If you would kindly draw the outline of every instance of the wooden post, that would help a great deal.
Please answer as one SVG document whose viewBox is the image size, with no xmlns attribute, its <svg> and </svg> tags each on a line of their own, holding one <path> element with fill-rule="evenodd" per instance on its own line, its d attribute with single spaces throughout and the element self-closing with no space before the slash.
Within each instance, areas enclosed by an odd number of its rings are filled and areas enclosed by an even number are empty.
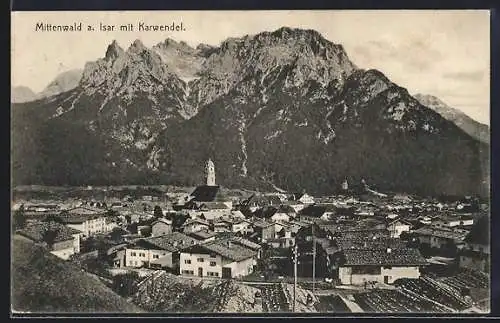
<svg viewBox="0 0 500 323">
<path fill-rule="evenodd" d="M 316 263 L 316 246 L 315 239 L 314 228 L 315 224 L 313 222 L 312 228 L 312 232 L 313 250 L 313 262 L 312 267 L 313 273 L 312 280 L 313 278 L 312 287 L 312 292 L 314 296 L 315 288 L 315 277 Z"/>
<path fill-rule="evenodd" d="M 297 311 L 296 310 L 296 295 L 297 277 L 297 263 L 298 253 L 297 246 L 295 243 L 294 248 L 294 279 L 293 298 L 293 312 Z"/>
</svg>

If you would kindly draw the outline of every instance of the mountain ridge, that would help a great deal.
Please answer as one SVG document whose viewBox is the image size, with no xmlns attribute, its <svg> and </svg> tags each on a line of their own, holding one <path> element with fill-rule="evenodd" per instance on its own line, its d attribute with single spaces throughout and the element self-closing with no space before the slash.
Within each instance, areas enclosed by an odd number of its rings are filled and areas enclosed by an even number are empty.
<svg viewBox="0 0 500 323">
<path fill-rule="evenodd" d="M 16 129 L 31 128 L 38 142 L 31 147 L 25 143 L 33 140 L 26 132 L 19 135 L 14 170 L 21 182 L 41 182 L 74 183 L 100 181 L 113 183 L 128 182 L 163 183 L 195 185 L 202 181 L 203 162 L 210 157 L 216 162 L 218 178 L 223 185 L 257 187 L 266 182 L 292 190 L 304 188 L 311 192 L 328 193 L 347 176 L 354 179 L 365 178 L 383 189 L 397 189 L 430 192 L 474 193 L 488 190 L 483 183 L 486 147 L 431 109 L 421 104 L 404 89 L 393 83 L 380 71 L 359 69 L 348 57 L 342 46 L 329 41 L 316 31 L 283 27 L 278 30 L 224 40 L 219 47 L 198 45 L 195 49 L 185 43 L 166 40 L 148 49 L 138 40 L 125 51 L 115 42 L 110 44 L 103 58 L 87 63 L 78 87 L 48 99 L 16 106 Z M 57 175 L 50 169 L 62 166 L 64 170 Z M 27 156 L 34 165 L 22 165 Z M 66 130 L 75 135 L 60 138 Z M 77 166 L 85 170 L 75 175 Z M 77 145 L 85 147 L 78 151 L 72 147 Z"/>
</svg>

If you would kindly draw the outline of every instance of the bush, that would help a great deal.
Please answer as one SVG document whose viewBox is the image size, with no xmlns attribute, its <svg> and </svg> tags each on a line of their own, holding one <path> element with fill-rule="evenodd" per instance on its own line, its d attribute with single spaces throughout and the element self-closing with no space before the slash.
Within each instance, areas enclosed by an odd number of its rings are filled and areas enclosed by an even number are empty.
<svg viewBox="0 0 500 323">
<path fill-rule="evenodd" d="M 137 284 L 139 280 L 138 272 L 127 272 L 129 273 L 117 275 L 113 277 L 113 282 L 112 289 L 117 293 L 122 296 L 127 297 L 131 296 L 137 293 L 138 289 Z"/>
</svg>

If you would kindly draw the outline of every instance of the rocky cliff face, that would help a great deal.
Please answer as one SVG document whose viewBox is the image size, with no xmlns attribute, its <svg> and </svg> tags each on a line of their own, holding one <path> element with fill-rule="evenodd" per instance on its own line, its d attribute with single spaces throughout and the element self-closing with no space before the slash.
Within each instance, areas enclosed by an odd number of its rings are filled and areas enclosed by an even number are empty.
<svg viewBox="0 0 500 323">
<path fill-rule="evenodd" d="M 417 94 L 413 96 L 423 105 L 430 108 L 444 117 L 444 118 L 453 122 L 471 136 L 485 143 L 490 143 L 490 130 L 488 126 L 478 122 L 469 117 L 459 110 L 456 109 L 449 106 L 438 98 L 431 95 Z"/>
<path fill-rule="evenodd" d="M 442 193 L 457 194 L 484 191 L 482 161 L 487 147 L 432 110 L 421 104 L 404 89 L 391 82 L 378 70 L 359 70 L 350 60 L 341 45 L 331 43 L 315 31 L 283 28 L 275 31 L 226 40 L 218 47 L 200 45 L 195 48 L 168 39 L 149 50 L 138 40 L 125 51 L 114 41 L 102 59 L 87 64 L 77 88 L 50 98 L 16 107 L 14 129 L 30 129 L 38 134 L 35 140 L 24 131 L 14 146 L 14 177 L 20 182 L 47 182 L 87 184 L 91 182 L 199 184 L 202 180 L 204 162 L 210 157 L 216 162 L 218 183 L 223 185 L 257 187 L 268 185 L 294 190 L 303 188 L 316 193 L 331 193 L 346 176 L 355 180 L 363 177 L 380 189 L 402 190 L 427 194 Z M 65 172 L 50 171 L 64 165 Z M 30 139 L 36 147 L 28 148 Z"/>
</svg>

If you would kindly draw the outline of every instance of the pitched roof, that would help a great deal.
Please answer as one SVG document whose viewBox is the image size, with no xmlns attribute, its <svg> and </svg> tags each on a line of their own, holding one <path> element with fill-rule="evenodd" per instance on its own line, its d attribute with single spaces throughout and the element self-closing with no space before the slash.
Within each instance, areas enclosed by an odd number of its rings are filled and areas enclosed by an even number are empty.
<svg viewBox="0 0 500 323">
<path fill-rule="evenodd" d="M 170 252 L 174 252 L 191 245 L 198 243 L 198 240 L 184 234 L 177 232 L 173 232 L 173 233 L 151 238 L 140 239 L 134 242 L 135 246 L 161 250 L 165 250 Z"/>
<path fill-rule="evenodd" d="M 272 205 L 277 206 L 281 204 L 282 203 L 281 199 L 277 196 L 273 195 L 267 196 L 263 195 L 259 195 L 253 194 L 248 199 L 244 200 L 241 204 L 245 206 L 256 206 L 260 207 Z"/>
<path fill-rule="evenodd" d="M 99 218 L 104 216 L 105 212 L 101 210 L 96 210 L 91 208 L 83 207 L 78 207 L 66 210 L 65 210 L 60 213 L 59 216 L 64 223 L 82 223 L 88 220 Z"/>
<path fill-rule="evenodd" d="M 368 239 L 363 237 L 357 237 L 353 239 L 348 237 L 335 238 L 338 248 L 344 250 L 348 249 L 365 250 L 384 250 L 388 248 L 395 249 L 405 248 L 406 244 L 403 240 L 396 238 L 382 237 L 375 239 Z"/>
<path fill-rule="evenodd" d="M 203 210 L 203 209 L 210 210 L 225 209 L 229 209 L 229 208 L 225 203 L 221 202 L 204 202 L 200 205 L 200 209 Z"/>
<path fill-rule="evenodd" d="M 458 240 L 463 240 L 467 236 L 467 232 L 464 232 L 456 230 L 450 230 L 442 228 L 430 227 L 426 226 L 428 227 L 422 227 L 418 229 L 413 231 L 415 233 L 418 235 L 429 236 L 433 236 L 443 238 Z"/>
<path fill-rule="evenodd" d="M 403 249 L 394 249 L 389 252 L 386 250 L 353 250 L 349 249 L 342 251 L 345 258 L 345 263 L 341 266 L 359 266 L 368 265 L 391 266 L 418 266 L 427 264 L 425 259 L 417 249 L 407 248 Z"/>
<path fill-rule="evenodd" d="M 198 231 L 190 233 L 188 235 L 196 239 L 201 240 L 210 239 L 208 238 L 215 237 L 217 234 L 215 232 L 206 230 L 200 230 L 202 231 Z"/>
<path fill-rule="evenodd" d="M 199 202 L 211 202 L 216 201 L 217 198 L 220 193 L 220 187 L 218 186 L 213 186 L 203 185 L 195 188 L 195 189 L 191 194 L 192 198 L 193 197 L 192 201 Z"/>
<path fill-rule="evenodd" d="M 322 216 L 325 212 L 335 212 L 337 208 L 333 205 L 329 204 L 314 204 L 312 205 L 306 206 L 305 208 L 298 212 L 299 217 L 300 216 L 305 216 L 318 218 Z"/>
<path fill-rule="evenodd" d="M 160 218 L 151 223 L 152 226 L 157 225 L 155 224 L 161 223 L 169 225 L 172 225 L 172 220 L 169 220 L 164 218 Z"/>
<path fill-rule="evenodd" d="M 43 242 L 45 233 L 49 231 L 56 233 L 54 240 L 54 242 L 58 242 L 72 240 L 74 239 L 73 235 L 81 232 L 72 228 L 66 226 L 62 224 L 54 222 L 39 222 L 35 223 L 30 223 L 25 226 L 22 230 L 18 231 L 19 234 L 24 236 L 34 241 L 39 242 Z"/>
<path fill-rule="evenodd" d="M 212 241 L 204 243 L 199 245 L 188 247 L 183 250 L 184 252 L 197 253 L 215 253 L 233 261 L 239 261 L 247 259 L 256 256 L 257 252 L 238 243 L 236 243 L 230 239 L 222 239 L 220 240 Z"/>
</svg>

